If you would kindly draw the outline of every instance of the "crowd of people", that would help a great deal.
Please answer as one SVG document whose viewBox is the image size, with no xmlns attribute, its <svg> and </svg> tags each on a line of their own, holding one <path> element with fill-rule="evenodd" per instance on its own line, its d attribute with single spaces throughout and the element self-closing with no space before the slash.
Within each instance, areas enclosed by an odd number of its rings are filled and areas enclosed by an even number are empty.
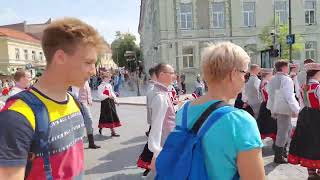
<svg viewBox="0 0 320 180">
<path fill-rule="evenodd" d="M 185 92 L 185 77 L 179 77 L 171 65 L 163 63 L 157 64 L 149 70 L 150 79 L 148 85 L 146 110 L 148 127 L 146 134 L 148 140 L 137 161 L 137 166 L 145 169 L 144 176 L 152 172 L 156 180 L 181 179 L 244 179 L 265 180 L 264 164 L 262 156 L 263 138 L 272 137 L 274 141 L 273 149 L 275 153 L 274 162 L 280 164 L 287 163 L 298 164 L 308 168 L 309 179 L 319 179 L 320 159 L 319 155 L 320 137 L 317 129 L 320 104 L 320 64 L 310 59 L 305 61 L 304 70 L 298 72 L 298 67 L 285 60 L 276 61 L 274 69 L 261 69 L 258 65 L 250 64 L 250 57 L 241 47 L 230 42 L 222 42 L 215 44 L 211 44 L 204 50 L 201 61 L 201 75 L 197 76 L 195 84 L 194 98 L 180 101 L 178 95 Z M 37 82 L 31 86 L 29 74 L 21 69 L 14 74 L 15 84 L 8 93 L 10 97 L 0 111 L 0 179 L 14 180 L 19 179 L 83 179 L 84 171 L 84 156 L 83 137 L 85 128 L 91 150 L 101 148 L 94 143 L 92 121 L 92 115 L 90 109 L 92 105 L 91 89 L 96 89 L 101 106 L 98 129 L 102 136 L 104 128 L 110 129 L 111 137 L 119 138 L 116 128 L 122 125 L 116 109 L 118 92 L 125 77 L 118 71 L 112 79 L 112 72 L 104 70 L 97 77 L 95 66 L 97 55 L 105 49 L 105 42 L 93 27 L 77 19 L 67 18 L 53 21 L 44 31 L 42 45 L 47 63 L 47 68 Z M 291 117 L 298 117 L 297 126 L 292 133 Z M 237 96 L 235 107 L 227 104 Z"/>
<path fill-rule="evenodd" d="M 306 59 L 300 72 L 297 64 L 291 64 L 286 60 L 280 60 L 275 63 L 275 69 L 261 69 L 257 64 L 251 64 L 249 73 L 246 76 L 246 83 L 244 88 L 237 98 L 235 106 L 245 110 L 256 118 L 262 140 L 268 137 L 273 139 L 274 162 L 279 164 L 290 163 L 295 165 L 299 164 L 304 167 L 308 168 L 309 179 L 320 179 L 319 173 L 320 163 L 319 150 L 320 144 L 318 131 L 315 129 L 318 125 L 317 116 L 320 107 L 319 105 L 320 95 L 318 91 L 320 87 L 319 80 L 320 64 L 311 59 Z M 292 125 L 292 118 L 298 118 L 295 130 Z"/>
</svg>

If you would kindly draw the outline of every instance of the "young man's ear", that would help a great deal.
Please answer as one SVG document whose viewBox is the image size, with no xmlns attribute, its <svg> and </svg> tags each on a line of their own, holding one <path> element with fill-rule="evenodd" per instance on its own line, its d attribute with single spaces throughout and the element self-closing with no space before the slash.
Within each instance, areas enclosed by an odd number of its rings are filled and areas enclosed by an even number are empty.
<svg viewBox="0 0 320 180">
<path fill-rule="evenodd" d="M 60 49 L 56 51 L 53 57 L 52 62 L 52 63 L 59 64 L 64 64 L 66 60 L 66 53 L 62 50 Z"/>
</svg>

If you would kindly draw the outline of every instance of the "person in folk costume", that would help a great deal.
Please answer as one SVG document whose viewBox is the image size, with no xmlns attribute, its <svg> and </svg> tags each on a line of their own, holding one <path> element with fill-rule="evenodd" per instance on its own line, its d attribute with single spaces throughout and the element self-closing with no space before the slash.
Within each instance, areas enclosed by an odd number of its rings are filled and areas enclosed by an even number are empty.
<svg viewBox="0 0 320 180">
<path fill-rule="evenodd" d="M 280 164 L 288 163 L 286 158 L 287 154 L 286 147 L 290 140 L 291 131 L 292 129 L 291 118 L 297 116 L 299 112 L 300 108 L 299 104 L 295 97 L 294 90 L 294 85 L 292 79 L 288 76 L 289 70 L 289 64 L 287 60 L 280 60 L 275 63 L 276 73 L 275 75 L 268 84 L 267 89 L 268 94 L 267 109 L 271 110 L 271 114 L 277 121 L 277 133 L 276 140 L 274 148 L 275 153 L 274 162 Z"/>
<path fill-rule="evenodd" d="M 299 66 L 296 64 L 290 64 L 290 73 L 289 75 L 293 81 L 294 85 L 294 90 L 296 97 L 297 100 L 299 100 L 300 94 L 300 86 L 298 80 L 298 70 Z"/>
<path fill-rule="evenodd" d="M 120 135 L 116 133 L 114 128 L 118 127 L 122 126 L 121 125 L 116 109 L 115 104 L 117 103 L 116 100 L 116 96 L 114 92 L 113 93 L 113 88 L 111 84 L 110 85 L 111 76 L 111 72 L 107 71 L 101 74 L 102 82 L 98 87 L 98 94 L 101 100 L 101 108 L 99 122 L 99 126 L 98 124 L 99 129 L 99 133 L 102 134 L 102 128 L 110 128 L 112 137 L 119 137 Z"/>
<path fill-rule="evenodd" d="M 259 114 L 257 120 L 258 127 L 261 135 L 261 138 L 264 139 L 268 137 L 272 138 L 274 142 L 275 142 L 277 130 L 277 121 L 273 118 L 271 116 L 271 112 L 266 107 L 268 99 L 268 97 L 267 86 L 273 76 L 273 69 L 269 68 L 271 69 L 262 69 L 261 71 L 261 75 L 262 79 L 260 87 L 260 97 L 262 98 L 262 102 L 260 107 Z"/>
<path fill-rule="evenodd" d="M 182 94 L 186 94 L 186 86 L 185 81 L 186 77 L 185 74 L 181 74 L 180 79 L 181 88 L 181 92 Z"/>
<path fill-rule="evenodd" d="M 259 71 L 260 73 L 260 69 L 259 65 L 253 64 L 250 67 L 250 76 L 248 81 L 245 85 L 243 96 L 244 96 L 244 107 L 245 109 L 248 105 L 249 106 L 252 108 L 255 119 L 256 118 L 258 117 L 259 109 L 260 109 L 261 101 L 259 97 L 260 87 L 261 80 L 258 77 Z"/>
<path fill-rule="evenodd" d="M 244 109 L 243 108 L 244 103 L 242 97 L 243 97 L 244 87 L 241 92 L 237 95 L 234 106 L 235 107 L 240 109 Z M 248 73 L 246 73 L 244 77 L 245 77 L 245 83 L 249 80 L 250 74 Z"/>
<path fill-rule="evenodd" d="M 162 63 L 155 66 L 155 71 L 157 78 L 158 83 L 155 84 L 153 91 L 154 95 L 150 103 L 152 113 L 151 114 L 151 123 L 152 121 L 151 129 L 148 140 L 148 147 L 151 152 L 153 152 L 153 155 L 150 167 L 155 172 L 155 161 L 159 154 L 169 134 L 175 127 L 175 110 L 170 98 L 168 94 L 168 88 L 176 76 L 174 70 L 171 65 Z"/>
<path fill-rule="evenodd" d="M 319 119 L 320 115 L 320 63 L 309 63 L 305 65 L 307 77 L 306 75 L 306 85 L 302 89 L 301 96 L 304 103 L 304 108 L 300 112 L 298 118 L 297 124 L 290 146 L 289 154 L 288 159 L 289 163 L 294 164 L 299 164 L 304 167 L 308 167 L 309 179 L 320 179 L 320 138 L 319 129 L 320 123 Z M 316 173 L 318 168 L 318 174 Z"/>
<path fill-rule="evenodd" d="M 199 97 L 203 95 L 204 87 L 205 89 L 204 83 L 201 79 L 200 73 L 199 75 L 198 73 L 197 78 L 195 82 L 195 89 L 194 93 L 198 96 L 196 97 Z"/>
<path fill-rule="evenodd" d="M 175 86 L 174 88 L 174 83 L 170 84 L 172 85 L 169 85 L 168 90 L 169 96 L 174 106 L 178 105 L 179 101 L 178 91 L 177 93 Z M 174 81 L 172 82 L 176 81 L 177 77 L 177 75 L 175 75 L 173 80 Z"/>
<path fill-rule="evenodd" d="M 150 131 L 152 122 L 151 123 L 152 117 L 152 112 L 151 101 L 154 95 L 154 92 L 153 92 L 155 85 L 157 82 L 157 78 L 156 76 L 154 67 L 153 67 L 149 69 L 149 73 L 150 79 L 148 83 L 146 96 L 147 118 L 147 123 L 149 124 L 149 128 L 147 132 L 145 133 L 147 137 L 148 136 L 149 136 Z M 138 161 L 137 162 L 137 166 L 146 170 L 143 172 L 143 176 L 147 176 L 150 171 L 150 169 L 149 167 L 151 163 L 153 155 L 153 152 L 150 151 L 148 147 L 148 143 L 146 143 L 142 152 L 139 157 Z"/>
<path fill-rule="evenodd" d="M 249 105 L 244 102 L 247 102 L 247 98 L 245 92 L 245 87 L 243 87 L 242 91 L 238 94 L 236 99 L 235 102 L 234 107 L 245 110 L 246 111 L 252 116 L 254 116 L 254 113 L 251 107 Z M 247 83 L 249 79 L 250 75 L 250 73 L 246 73 L 244 77 L 245 77 L 245 83 Z"/>
<path fill-rule="evenodd" d="M 83 114 L 84 122 L 87 134 L 88 140 L 89 143 L 88 148 L 93 149 L 97 149 L 101 147 L 97 145 L 96 145 L 94 141 L 93 130 L 92 123 L 93 119 L 90 107 L 92 107 L 93 103 L 91 92 L 91 89 L 87 80 L 85 84 L 83 87 L 79 88 L 78 96 L 77 97 L 83 110 Z"/>
<path fill-rule="evenodd" d="M 152 97 L 153 94 L 152 94 L 155 82 L 156 84 L 157 82 L 157 77 L 156 77 L 154 68 L 153 67 L 149 69 L 149 74 L 150 78 L 147 85 L 146 100 L 147 116 L 147 122 L 149 126 L 149 128 L 147 132 L 145 133 L 147 137 L 149 135 L 151 128 L 151 114 L 150 101 Z"/>
<path fill-rule="evenodd" d="M 311 63 L 315 63 L 316 62 L 312 59 L 305 59 L 304 61 L 304 65 L 301 69 L 299 73 L 297 73 L 297 78 L 299 89 L 300 91 L 302 86 L 303 88 L 306 84 L 306 78 L 307 76 L 306 71 L 304 67 L 307 64 Z M 301 96 L 301 92 L 299 92 L 298 96 L 299 102 L 301 106 L 301 109 L 303 109 L 304 105 L 303 98 Z"/>
<path fill-rule="evenodd" d="M 299 87 L 303 87 L 302 86 L 306 85 L 306 75 L 307 77 L 306 71 L 305 69 L 301 69 L 301 71 L 297 74 L 297 78 L 299 85 Z M 316 62 L 312 59 L 305 59 L 304 61 L 304 65 L 311 63 L 315 63 Z"/>
</svg>

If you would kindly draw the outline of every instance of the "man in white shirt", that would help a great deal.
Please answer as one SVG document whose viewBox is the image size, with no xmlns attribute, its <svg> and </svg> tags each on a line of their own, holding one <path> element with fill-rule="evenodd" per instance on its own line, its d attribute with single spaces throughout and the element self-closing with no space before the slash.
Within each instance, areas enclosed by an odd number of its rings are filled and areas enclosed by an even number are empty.
<svg viewBox="0 0 320 180">
<path fill-rule="evenodd" d="M 287 163 L 287 160 L 285 159 L 286 153 L 286 144 L 289 143 L 292 126 L 291 122 L 291 118 L 297 116 L 299 112 L 300 107 L 298 102 L 295 97 L 294 90 L 294 84 L 292 80 L 288 75 L 289 71 L 289 62 L 282 60 L 276 62 L 275 67 L 277 72 L 273 78 L 269 83 L 267 89 L 269 97 L 267 103 L 267 107 L 271 112 L 272 116 L 277 119 L 277 135 L 274 149 L 275 153 L 274 162 L 280 164 Z"/>
<path fill-rule="evenodd" d="M 155 161 L 161 150 L 170 132 L 174 129 L 175 125 L 175 111 L 172 103 L 170 98 L 168 94 L 168 87 L 172 82 L 174 78 L 175 74 L 174 70 L 171 65 L 167 64 L 163 64 L 161 63 L 154 67 L 157 78 L 157 82 L 154 86 L 153 95 L 150 101 L 151 113 L 151 123 L 152 123 L 148 141 L 148 147 L 150 151 L 154 153 L 151 165 L 151 169 L 155 170 L 154 166 Z"/>
<path fill-rule="evenodd" d="M 244 103 L 245 103 L 251 107 L 254 113 L 254 117 L 257 118 L 258 116 L 259 111 L 261 103 L 261 98 L 259 97 L 260 87 L 261 80 L 258 77 L 258 75 L 261 69 L 259 66 L 260 65 L 252 64 L 250 67 L 250 76 L 248 81 L 245 85 L 243 100 L 245 100 Z"/>
<path fill-rule="evenodd" d="M 147 116 L 147 122 L 149 125 L 149 129 L 146 133 L 146 136 L 150 136 L 149 135 L 151 128 L 151 113 L 152 109 L 150 103 L 152 97 L 154 93 L 153 94 L 154 85 L 157 81 L 157 79 L 154 68 L 153 67 L 149 69 L 150 80 L 149 80 L 147 88 L 146 99 Z"/>
</svg>

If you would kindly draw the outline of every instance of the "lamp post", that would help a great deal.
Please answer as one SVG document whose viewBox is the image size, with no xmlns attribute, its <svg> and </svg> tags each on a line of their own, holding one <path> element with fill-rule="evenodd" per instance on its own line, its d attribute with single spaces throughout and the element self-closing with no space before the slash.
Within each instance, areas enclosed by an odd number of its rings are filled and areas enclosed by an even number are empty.
<svg viewBox="0 0 320 180">
<path fill-rule="evenodd" d="M 291 0 L 289 0 L 289 36 L 292 36 L 292 24 L 291 9 Z M 292 62 L 292 43 L 290 43 L 289 46 L 289 60 L 291 64 Z"/>
</svg>

